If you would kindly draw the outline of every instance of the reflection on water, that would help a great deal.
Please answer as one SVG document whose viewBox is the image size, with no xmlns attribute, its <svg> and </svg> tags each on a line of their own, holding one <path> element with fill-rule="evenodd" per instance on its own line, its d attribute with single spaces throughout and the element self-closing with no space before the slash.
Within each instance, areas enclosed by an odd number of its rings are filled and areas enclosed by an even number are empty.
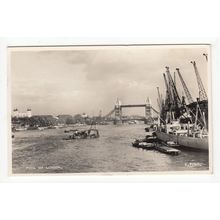
<svg viewBox="0 0 220 220">
<path fill-rule="evenodd" d="M 176 171 L 199 170 L 208 170 L 208 153 L 204 152 L 182 151 L 179 156 L 173 156 L 160 153 L 156 151 L 148 151 L 132 147 L 131 142 L 136 138 L 142 138 L 145 136 L 144 125 L 139 125 L 124 125 L 116 126 L 112 125 L 100 126 L 98 128 L 100 132 L 100 138 L 96 139 L 74 140 L 63 140 L 63 138 L 69 135 L 64 133 L 64 129 L 56 129 L 40 131 L 31 131 L 17 132 L 12 142 L 13 152 L 13 173 L 56 173 L 103 172 L 122 172 L 145 171 Z"/>
</svg>

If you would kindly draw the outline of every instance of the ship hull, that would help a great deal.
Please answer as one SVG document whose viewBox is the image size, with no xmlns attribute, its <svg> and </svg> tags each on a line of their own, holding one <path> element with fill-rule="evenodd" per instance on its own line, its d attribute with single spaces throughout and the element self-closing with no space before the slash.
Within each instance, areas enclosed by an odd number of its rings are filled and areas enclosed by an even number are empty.
<svg viewBox="0 0 220 220">
<path fill-rule="evenodd" d="M 163 132 L 157 131 L 156 134 L 157 138 L 162 141 L 166 142 L 169 141 L 173 141 L 182 146 L 189 148 L 201 150 L 205 150 L 208 151 L 208 138 L 202 138 L 204 139 L 199 138 L 189 137 L 182 136 L 178 136 L 170 134 L 165 133 Z"/>
</svg>

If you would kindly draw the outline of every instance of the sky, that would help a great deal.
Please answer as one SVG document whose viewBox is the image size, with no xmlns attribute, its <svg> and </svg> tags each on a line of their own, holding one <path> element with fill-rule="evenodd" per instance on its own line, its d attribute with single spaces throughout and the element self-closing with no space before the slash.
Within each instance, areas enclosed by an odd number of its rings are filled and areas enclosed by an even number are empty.
<svg viewBox="0 0 220 220">
<path fill-rule="evenodd" d="M 163 74 L 165 71 L 165 66 L 169 66 L 172 75 L 177 67 L 178 67 L 194 99 L 198 96 L 198 87 L 193 67 L 190 61 L 196 61 L 199 72 L 207 93 L 208 85 L 208 64 L 202 53 L 209 53 L 209 47 L 206 45 L 180 45 L 172 46 L 164 45 L 162 46 L 92 46 L 58 47 L 23 47 L 9 48 L 9 54 L 10 60 L 9 64 L 11 85 L 12 109 L 18 108 L 20 112 L 25 112 L 27 108 L 31 108 L 33 114 L 53 114 L 51 115 L 85 113 L 93 116 L 98 115 L 101 110 L 103 116 L 113 109 L 117 98 L 121 99 L 122 104 L 142 104 L 146 102 L 147 97 L 149 97 L 153 106 L 158 110 L 157 101 L 157 85 L 160 89 L 160 91 L 165 97 L 165 88 Z M 144 115 L 144 109 L 135 108 L 124 110 L 127 115 L 135 114 Z M 177 75 L 176 77 L 178 90 L 181 96 L 183 94 L 183 90 Z"/>
</svg>

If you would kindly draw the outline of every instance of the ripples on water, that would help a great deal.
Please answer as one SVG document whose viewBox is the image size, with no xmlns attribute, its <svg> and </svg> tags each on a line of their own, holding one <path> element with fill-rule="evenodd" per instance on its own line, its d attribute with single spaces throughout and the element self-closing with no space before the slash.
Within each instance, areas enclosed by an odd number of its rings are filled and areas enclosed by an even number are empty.
<svg viewBox="0 0 220 220">
<path fill-rule="evenodd" d="M 72 140 L 63 140 L 63 138 L 70 134 L 64 134 L 64 129 L 56 129 L 40 131 L 33 131 L 17 132 L 12 142 L 13 152 L 12 161 L 13 159 L 13 173 L 63 173 L 108 172 L 122 172 L 145 171 L 176 171 L 199 170 L 208 170 L 208 152 L 196 152 L 183 150 L 179 156 L 173 156 L 160 153 L 156 151 L 148 151 L 132 147 L 131 143 L 136 138 L 142 138 L 146 135 L 144 129 L 145 125 L 140 124 L 138 125 L 125 125 L 115 126 L 113 125 L 99 126 L 100 138 L 96 139 Z"/>
</svg>

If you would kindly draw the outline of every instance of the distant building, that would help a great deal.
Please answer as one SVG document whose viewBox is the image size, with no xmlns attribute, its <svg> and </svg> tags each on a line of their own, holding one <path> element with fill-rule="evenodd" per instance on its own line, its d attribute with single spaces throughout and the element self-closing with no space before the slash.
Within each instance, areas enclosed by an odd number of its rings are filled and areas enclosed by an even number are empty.
<svg viewBox="0 0 220 220">
<path fill-rule="evenodd" d="M 85 113 L 84 113 L 80 116 L 83 118 L 88 118 L 88 115 Z"/>
<path fill-rule="evenodd" d="M 28 117 L 28 118 L 32 117 L 32 113 L 31 109 L 28 108 L 26 112 L 18 112 L 20 111 L 16 108 L 17 109 L 14 109 L 12 113 L 12 117 L 21 118 L 23 118 Z"/>
</svg>

